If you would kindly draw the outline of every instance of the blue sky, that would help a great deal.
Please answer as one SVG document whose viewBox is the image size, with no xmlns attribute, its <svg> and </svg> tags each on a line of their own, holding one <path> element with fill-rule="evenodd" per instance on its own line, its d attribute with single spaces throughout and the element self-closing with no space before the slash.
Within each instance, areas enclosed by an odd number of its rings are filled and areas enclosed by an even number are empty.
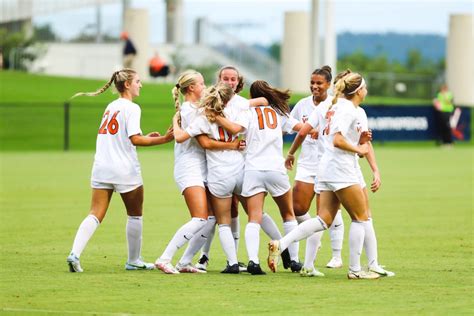
<svg viewBox="0 0 474 316">
<path fill-rule="evenodd" d="M 474 14 L 474 0 L 339 0 L 334 0 L 334 19 L 335 29 L 337 33 L 348 31 L 360 33 L 387 32 L 434 34 L 446 35 L 448 31 L 450 14 Z M 311 0 L 222 0 L 218 1 L 204 0 L 184 0 L 184 12 L 186 23 L 186 42 L 192 41 L 194 20 L 199 17 L 205 17 L 222 28 L 250 43 L 268 44 L 281 39 L 283 32 L 284 11 L 310 11 Z M 91 25 L 95 23 L 95 7 L 64 11 L 53 15 L 40 16 L 34 19 L 35 24 L 51 23 L 55 31 L 66 39 L 73 37 Z M 151 42 L 160 43 L 164 41 L 165 28 L 164 24 L 165 12 L 164 0 L 131 0 L 132 7 L 149 9 L 151 25 L 150 26 Z M 103 31 L 116 36 L 120 31 L 121 8 L 119 4 L 109 4 L 102 7 Z"/>
</svg>

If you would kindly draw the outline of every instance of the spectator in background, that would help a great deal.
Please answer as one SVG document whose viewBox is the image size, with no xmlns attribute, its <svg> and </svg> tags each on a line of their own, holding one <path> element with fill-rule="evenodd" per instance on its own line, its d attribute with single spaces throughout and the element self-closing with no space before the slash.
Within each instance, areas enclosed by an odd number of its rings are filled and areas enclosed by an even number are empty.
<svg viewBox="0 0 474 316">
<path fill-rule="evenodd" d="M 120 35 L 120 39 L 126 42 L 125 43 L 123 50 L 123 67 L 126 68 L 132 68 L 133 61 L 137 53 L 137 51 L 133 43 L 130 39 L 128 33 L 124 31 Z"/>
<path fill-rule="evenodd" d="M 155 51 L 155 52 L 154 56 L 150 59 L 149 64 L 149 72 L 150 76 L 154 78 L 159 77 L 166 77 L 169 75 L 170 71 L 170 66 L 167 65 L 164 59 L 163 59 L 159 56 L 158 52 Z"/>
<path fill-rule="evenodd" d="M 451 135 L 450 117 L 454 110 L 453 98 L 453 94 L 448 90 L 448 86 L 444 83 L 440 88 L 440 90 L 437 95 L 433 102 L 436 112 L 436 117 L 438 137 L 438 143 L 444 145 L 451 146 L 453 142 L 452 133 Z"/>
</svg>

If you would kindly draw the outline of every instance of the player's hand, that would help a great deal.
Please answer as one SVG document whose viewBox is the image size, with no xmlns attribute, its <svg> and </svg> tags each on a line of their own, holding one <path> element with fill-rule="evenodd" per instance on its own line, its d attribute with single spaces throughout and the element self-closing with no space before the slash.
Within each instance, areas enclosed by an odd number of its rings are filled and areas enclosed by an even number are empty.
<svg viewBox="0 0 474 316">
<path fill-rule="evenodd" d="M 370 130 L 366 131 L 363 131 L 360 136 L 359 143 L 359 144 L 363 144 L 367 143 L 367 142 L 372 140 L 372 131 Z"/>
<path fill-rule="evenodd" d="M 294 163 L 295 158 L 294 155 L 290 154 L 288 154 L 286 159 L 285 162 L 285 166 L 288 170 L 292 170 Z"/>
<path fill-rule="evenodd" d="M 318 139 L 319 135 L 319 133 L 316 129 L 312 129 L 309 133 L 310 137 L 313 139 Z"/>
<path fill-rule="evenodd" d="M 162 135 L 158 132 L 152 132 L 150 133 L 145 136 L 152 137 L 158 137 Z"/>
<path fill-rule="evenodd" d="M 239 144 L 238 150 L 242 151 L 246 149 L 246 140 L 241 140 L 240 139 Z"/>
<path fill-rule="evenodd" d="M 174 127 L 170 126 L 167 131 L 165 135 L 164 136 L 165 138 L 168 142 L 174 139 L 173 128 Z"/>
<path fill-rule="evenodd" d="M 380 187 L 381 185 L 381 180 L 379 171 L 375 171 L 373 174 L 373 180 L 371 186 L 371 191 L 375 193 Z"/>
</svg>

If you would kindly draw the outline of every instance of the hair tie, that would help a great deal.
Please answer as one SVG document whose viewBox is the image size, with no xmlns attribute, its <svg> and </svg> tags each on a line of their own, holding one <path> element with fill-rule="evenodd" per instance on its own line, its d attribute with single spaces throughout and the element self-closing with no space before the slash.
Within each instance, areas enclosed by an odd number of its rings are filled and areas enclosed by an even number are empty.
<svg viewBox="0 0 474 316">
<path fill-rule="evenodd" d="M 175 86 L 177 89 L 180 89 L 180 86 L 178 82 Z"/>
</svg>

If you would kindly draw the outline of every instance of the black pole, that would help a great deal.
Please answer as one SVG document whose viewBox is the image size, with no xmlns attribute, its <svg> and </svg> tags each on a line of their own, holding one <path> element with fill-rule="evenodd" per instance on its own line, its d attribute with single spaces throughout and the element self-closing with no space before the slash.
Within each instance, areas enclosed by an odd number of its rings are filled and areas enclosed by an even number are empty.
<svg viewBox="0 0 474 316">
<path fill-rule="evenodd" d="M 68 151 L 69 149 L 69 135 L 70 115 L 70 104 L 69 102 L 65 102 L 64 105 L 64 151 Z"/>
</svg>

